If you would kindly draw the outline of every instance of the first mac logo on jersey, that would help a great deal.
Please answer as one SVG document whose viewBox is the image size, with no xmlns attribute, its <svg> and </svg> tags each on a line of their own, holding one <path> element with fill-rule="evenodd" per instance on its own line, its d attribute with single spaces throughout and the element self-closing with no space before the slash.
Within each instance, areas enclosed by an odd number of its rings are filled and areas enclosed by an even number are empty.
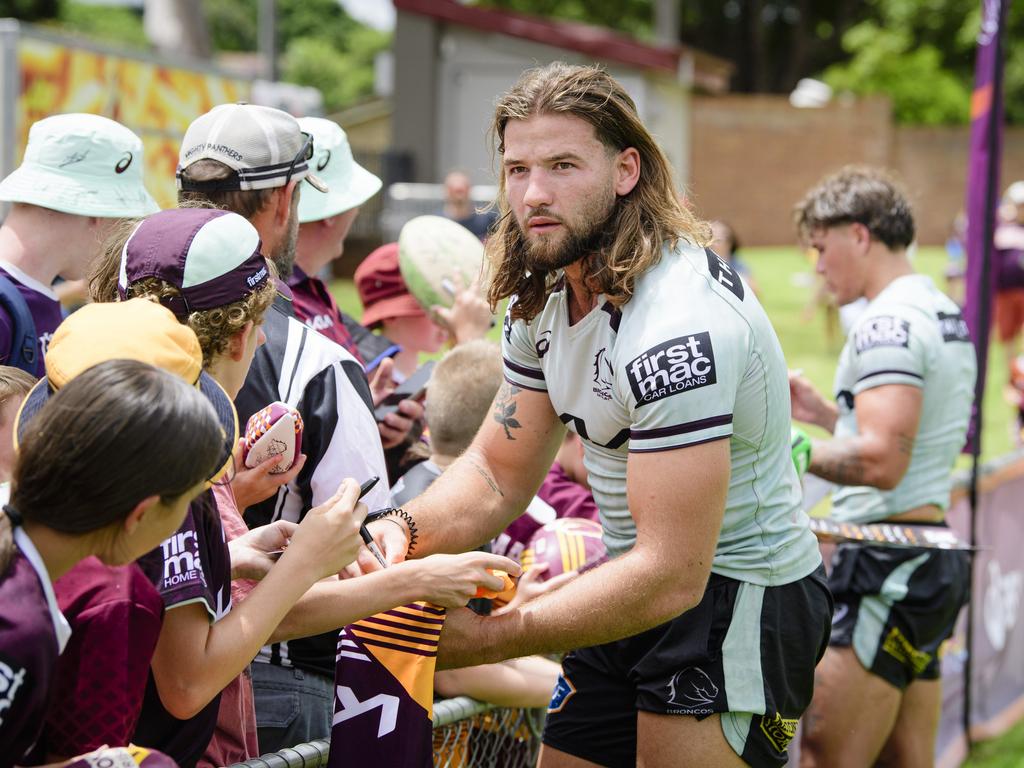
<svg viewBox="0 0 1024 768">
<path fill-rule="evenodd" d="M 716 383 L 714 354 L 708 331 L 668 340 L 648 350 L 627 364 L 627 377 L 638 407 L 684 391 Z"/>
</svg>

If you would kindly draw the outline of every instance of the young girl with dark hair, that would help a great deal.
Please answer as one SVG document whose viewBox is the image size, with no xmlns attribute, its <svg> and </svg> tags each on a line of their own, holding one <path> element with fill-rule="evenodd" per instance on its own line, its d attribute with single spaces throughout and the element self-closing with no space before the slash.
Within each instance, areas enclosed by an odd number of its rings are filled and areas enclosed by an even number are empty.
<svg viewBox="0 0 1024 768">
<path fill-rule="evenodd" d="M 82 559 L 94 555 L 109 566 L 129 563 L 153 548 L 180 526 L 190 501 L 218 468 L 223 439 L 219 419 L 201 393 L 181 380 L 143 363 L 122 360 L 103 363 L 87 370 L 54 395 L 23 432 L 9 499 L 0 518 L 0 766 L 6 768 L 22 760 L 39 735 L 50 699 L 53 671 L 70 632 L 57 606 L 51 583 Z"/>
</svg>

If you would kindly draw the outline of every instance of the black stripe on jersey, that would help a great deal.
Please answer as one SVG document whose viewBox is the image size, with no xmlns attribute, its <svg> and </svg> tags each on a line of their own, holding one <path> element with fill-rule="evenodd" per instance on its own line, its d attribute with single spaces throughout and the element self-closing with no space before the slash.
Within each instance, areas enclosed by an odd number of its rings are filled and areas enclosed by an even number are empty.
<svg viewBox="0 0 1024 768">
<path fill-rule="evenodd" d="M 511 361 L 507 358 L 502 358 L 506 367 L 515 372 L 527 377 L 544 381 L 545 378 L 543 372 L 543 371 L 520 365 Z"/>
<path fill-rule="evenodd" d="M 663 427 L 646 430 L 630 430 L 629 435 L 632 440 L 654 439 L 688 433 L 710 428 L 731 424 L 733 420 L 733 414 L 730 413 L 673 426 Z"/>
<path fill-rule="evenodd" d="M 662 452 L 700 445 L 720 440 L 728 439 L 730 435 L 721 435 L 706 438 L 678 445 L 643 448 L 629 448 L 629 453 L 649 453 Z"/>
<path fill-rule="evenodd" d="M 602 305 L 601 309 L 609 314 L 609 325 L 613 331 L 617 334 L 622 317 L 621 311 L 609 302 L 607 301 Z"/>
<path fill-rule="evenodd" d="M 305 347 L 306 341 L 309 331 L 308 327 L 305 327 L 300 337 L 299 348 L 296 356 L 296 360 L 301 360 L 303 351 Z M 289 400 L 290 399 L 294 382 L 299 366 L 295 365 L 292 370 L 291 373 L 286 391 L 285 400 Z"/>
<path fill-rule="evenodd" d="M 854 395 L 848 390 L 843 390 L 836 394 L 836 401 L 844 406 L 849 410 L 854 407 Z"/>
<path fill-rule="evenodd" d="M 592 440 L 589 436 L 585 421 L 581 418 L 568 413 L 562 413 L 559 417 L 563 424 L 568 424 L 572 422 L 576 432 L 581 438 L 598 446 L 613 449 L 619 449 L 629 438 L 629 429 L 621 429 L 608 443 L 604 444 Z"/>
<path fill-rule="evenodd" d="M 704 248 L 707 259 L 709 273 L 713 279 L 735 295 L 741 302 L 744 298 L 744 289 L 742 280 L 730 264 L 719 256 L 711 248 Z"/>
<path fill-rule="evenodd" d="M 903 375 L 923 381 L 923 376 L 914 372 L 898 369 L 885 369 L 866 374 L 857 379 L 855 383 L 858 383 L 872 377 L 887 374 Z"/>
<path fill-rule="evenodd" d="M 507 383 L 515 387 L 535 392 L 538 392 L 547 394 L 547 390 L 539 388 L 531 387 L 518 382 L 511 381 L 506 375 L 504 379 Z"/>
</svg>

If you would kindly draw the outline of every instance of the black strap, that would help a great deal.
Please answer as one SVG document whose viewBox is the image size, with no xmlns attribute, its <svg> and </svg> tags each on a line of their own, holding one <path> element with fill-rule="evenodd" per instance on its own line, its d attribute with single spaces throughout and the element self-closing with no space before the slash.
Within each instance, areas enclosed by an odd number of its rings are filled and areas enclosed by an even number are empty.
<svg viewBox="0 0 1024 768">
<path fill-rule="evenodd" d="M 3 507 L 3 511 L 9 519 L 12 529 L 23 525 L 23 518 L 20 512 L 18 512 L 15 508 L 8 504 L 4 504 Z"/>
</svg>

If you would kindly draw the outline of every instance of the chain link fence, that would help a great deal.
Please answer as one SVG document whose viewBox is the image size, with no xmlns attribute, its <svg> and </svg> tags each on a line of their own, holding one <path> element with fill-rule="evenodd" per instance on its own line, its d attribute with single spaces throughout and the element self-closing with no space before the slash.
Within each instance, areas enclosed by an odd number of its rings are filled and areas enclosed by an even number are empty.
<svg viewBox="0 0 1024 768">
<path fill-rule="evenodd" d="M 524 709 L 499 707 L 462 697 L 435 702 L 434 708 L 433 737 L 433 761 L 435 768 L 532 768 L 536 764 L 545 714 L 543 709 Z M 330 744 L 326 739 L 299 745 L 233 765 L 228 768 L 327 768 Z"/>
</svg>

